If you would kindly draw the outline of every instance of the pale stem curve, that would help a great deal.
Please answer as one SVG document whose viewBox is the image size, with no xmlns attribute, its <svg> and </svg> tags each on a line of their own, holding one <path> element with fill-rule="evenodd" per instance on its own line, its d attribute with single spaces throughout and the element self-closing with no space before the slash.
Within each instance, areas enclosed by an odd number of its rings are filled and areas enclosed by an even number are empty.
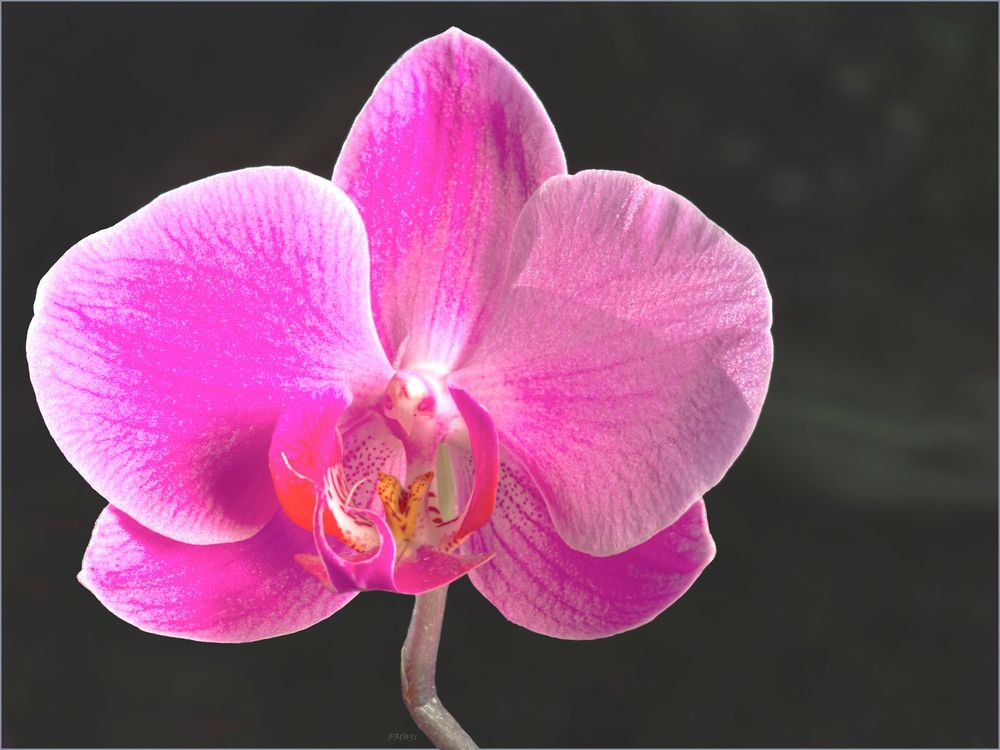
<svg viewBox="0 0 1000 750">
<path fill-rule="evenodd" d="M 416 596 L 413 614 L 401 655 L 401 680 L 403 701 L 415 722 L 433 744 L 440 750 L 479 750 L 477 745 L 442 704 L 437 695 L 435 680 L 436 664 L 447 591 L 447 585 Z"/>
</svg>

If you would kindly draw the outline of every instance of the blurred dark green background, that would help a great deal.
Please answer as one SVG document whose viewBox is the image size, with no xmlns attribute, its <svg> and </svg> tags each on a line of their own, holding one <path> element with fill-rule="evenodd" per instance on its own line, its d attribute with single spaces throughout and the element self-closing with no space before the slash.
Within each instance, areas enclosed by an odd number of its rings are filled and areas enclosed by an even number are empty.
<svg viewBox="0 0 1000 750">
<path fill-rule="evenodd" d="M 63 459 L 41 422 L 27 378 L 23 347 L 36 282 L 76 240 L 118 221 L 167 189 L 214 173 L 252 165 L 289 164 L 328 176 L 350 124 L 384 70 L 411 45 L 454 24 L 486 40 L 518 68 L 540 96 L 560 133 L 571 171 L 599 167 L 632 171 L 683 193 L 757 254 L 774 294 L 776 360 L 769 398 L 748 450 L 707 501 L 720 555 L 682 602 L 643 629 L 599 642 L 559 642 L 510 625 L 464 581 L 452 588 L 438 681 L 444 700 L 486 746 L 997 746 L 997 7 L 991 4 L 625 5 L 112 5 L 3 5 L 3 746 L 423 746 L 423 740 L 394 741 L 390 734 L 416 732 L 398 698 L 398 656 L 411 600 L 386 594 L 365 594 L 333 618 L 299 635 L 243 646 L 215 646 L 145 635 L 113 617 L 74 580 L 101 500 Z"/>
</svg>

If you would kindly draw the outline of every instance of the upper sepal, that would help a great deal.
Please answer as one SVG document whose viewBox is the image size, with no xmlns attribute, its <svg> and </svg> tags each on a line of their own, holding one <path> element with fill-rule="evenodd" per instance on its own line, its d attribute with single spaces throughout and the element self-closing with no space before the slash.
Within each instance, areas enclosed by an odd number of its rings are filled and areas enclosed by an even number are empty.
<svg viewBox="0 0 1000 750">
<path fill-rule="evenodd" d="M 333 180 L 354 200 L 366 225 L 374 270 L 371 287 L 374 318 L 385 351 L 396 367 L 431 363 L 451 370 L 480 334 L 491 315 L 507 269 L 514 226 L 525 201 L 549 176 L 565 173 L 565 160 L 554 128 L 537 97 L 516 70 L 486 43 L 455 28 L 412 47 L 382 78 L 353 125 L 336 164 Z"/>
</svg>

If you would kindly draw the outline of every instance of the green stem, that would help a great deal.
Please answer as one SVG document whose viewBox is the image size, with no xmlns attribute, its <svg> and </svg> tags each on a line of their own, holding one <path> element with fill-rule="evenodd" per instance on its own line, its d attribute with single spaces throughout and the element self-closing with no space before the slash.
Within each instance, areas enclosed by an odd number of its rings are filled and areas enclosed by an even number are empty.
<svg viewBox="0 0 1000 750">
<path fill-rule="evenodd" d="M 437 695 L 435 680 L 436 664 L 447 591 L 447 585 L 417 596 L 411 621 L 401 655 L 401 680 L 403 701 L 415 722 L 435 746 L 440 750 L 479 750 L 477 745 L 442 704 Z"/>
</svg>

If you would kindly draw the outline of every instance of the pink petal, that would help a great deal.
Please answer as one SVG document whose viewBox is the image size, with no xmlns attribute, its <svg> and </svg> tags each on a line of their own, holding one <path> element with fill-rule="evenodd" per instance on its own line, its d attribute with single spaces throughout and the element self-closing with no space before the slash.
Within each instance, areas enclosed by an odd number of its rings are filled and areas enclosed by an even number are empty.
<svg viewBox="0 0 1000 750">
<path fill-rule="evenodd" d="M 360 500 L 366 497 L 373 500 L 376 479 L 381 471 L 397 474 L 405 470 L 405 453 L 399 440 L 392 436 L 382 417 L 365 404 L 348 409 L 353 397 L 349 389 L 338 383 L 306 395 L 293 403 L 281 414 L 273 432 L 268 459 L 275 490 L 284 512 L 300 527 L 312 531 L 318 488 L 322 488 L 327 470 L 343 462 L 347 490 L 355 489 L 352 494 L 354 507 L 364 508 L 371 504 Z M 347 542 L 345 534 L 357 536 L 355 523 L 337 505 L 337 514 L 325 511 L 324 527 L 327 533 Z M 346 433 L 342 442 L 341 431 Z"/>
<path fill-rule="evenodd" d="M 344 461 L 338 423 L 351 405 L 352 395 L 346 387 L 335 385 L 302 398 L 283 413 L 274 432 L 269 461 L 283 507 L 299 526 L 311 528 L 316 554 L 298 554 L 295 562 L 332 592 L 345 592 L 374 589 L 414 594 L 446 585 L 488 559 L 489 555 L 461 557 L 423 547 L 397 560 L 397 544 L 382 514 L 364 507 L 337 505 L 337 512 L 332 514 L 327 503 L 340 501 L 323 493 L 324 475 Z M 469 482 L 472 499 L 467 506 L 478 519 L 487 503 L 491 508 L 496 485 L 497 455 L 496 433 L 485 411 L 460 390 L 451 392 L 470 429 L 473 453 L 478 461 L 486 461 L 486 470 L 477 470 L 476 482 Z M 371 418 L 350 431 L 358 434 L 352 445 L 351 472 L 364 480 L 372 477 L 368 471 L 399 462 L 403 447 L 394 450 L 385 428 L 358 432 Z M 345 544 L 365 537 L 360 533 L 373 528 L 378 540 L 368 551 L 355 552 Z M 301 507 L 307 499 L 312 508 L 308 524 L 301 521 Z M 490 446 L 493 454 L 492 477 L 488 460 Z M 358 529 L 358 520 L 368 521 L 365 528 Z M 328 540 L 327 534 L 341 541 Z"/>
<path fill-rule="evenodd" d="M 356 512 L 375 526 L 379 539 L 377 547 L 369 552 L 361 554 L 351 552 L 342 545 L 342 555 L 335 551 L 325 536 L 323 517 L 324 506 L 320 495 L 317 499 L 314 517 L 313 539 L 332 591 L 344 592 L 373 589 L 395 591 L 394 574 L 396 547 L 395 541 L 383 517 L 371 510 L 361 510 Z"/>
<path fill-rule="evenodd" d="M 309 394 L 295 402 L 281 415 L 273 435 L 269 458 L 274 483 L 284 510 L 294 523 L 311 531 L 322 570 L 318 569 L 312 556 L 299 556 L 297 562 L 330 589 L 341 593 L 372 588 L 394 590 L 393 575 L 396 545 L 386 523 L 376 512 L 349 505 L 349 489 L 346 485 L 338 490 L 334 479 L 342 469 L 343 447 L 338 422 L 353 401 L 351 391 L 342 385 L 333 385 L 326 389 Z M 330 533 L 343 542 L 338 552 L 326 537 Z M 307 503 L 312 515 L 308 524 L 303 522 L 302 516 Z M 353 552 L 346 544 L 363 552 Z"/>
<path fill-rule="evenodd" d="M 401 560 L 395 570 L 396 591 L 406 594 L 420 594 L 449 584 L 492 559 L 492 552 L 472 555 L 458 555 L 441 552 L 428 547 L 418 549 L 414 558 Z"/>
<path fill-rule="evenodd" d="M 355 594 L 333 595 L 293 560 L 295 555 L 314 552 L 311 535 L 293 524 L 280 512 L 256 535 L 244 541 L 211 545 L 193 545 L 175 541 L 151 531 L 111 505 L 99 517 L 78 578 L 113 613 L 144 631 L 202 641 L 225 642 L 247 642 L 296 632 L 324 619 L 348 603 Z"/>
<path fill-rule="evenodd" d="M 390 431 L 384 418 L 379 414 L 369 412 L 367 418 L 352 422 L 350 410 L 346 418 L 343 433 L 343 461 L 347 484 L 351 489 L 364 480 L 355 491 L 356 504 L 363 508 L 383 508 L 375 492 L 378 475 L 383 473 L 399 477 L 406 474 L 406 455 L 402 444 Z"/>
<path fill-rule="evenodd" d="M 771 370 L 770 299 L 761 270 L 751 254 L 682 197 L 630 174 L 611 172 L 588 172 L 552 178 L 530 199 L 519 222 L 514 243 L 515 276 L 493 323 L 466 365 L 451 379 L 476 397 L 492 414 L 502 439 L 525 459 L 541 490 L 558 532 L 572 548 L 598 555 L 616 554 L 635 546 L 677 520 L 719 480 L 743 448 L 759 415 Z"/>
<path fill-rule="evenodd" d="M 296 479 L 296 484 L 307 484 L 311 487 L 321 482 L 327 468 L 341 462 L 343 450 L 339 435 L 338 421 L 354 398 L 349 388 L 339 384 L 334 384 L 327 388 L 307 394 L 293 403 L 282 413 L 275 426 L 269 453 L 269 465 L 277 483 L 280 477 L 282 485 Z"/>
<path fill-rule="evenodd" d="M 538 487 L 511 455 L 504 455 L 496 509 L 490 521 L 467 541 L 463 550 L 478 553 L 495 552 L 493 560 L 471 572 L 470 581 L 510 621 L 541 634 L 568 639 L 593 639 L 612 635 L 644 625 L 675 602 L 691 585 L 715 555 L 715 546 L 708 529 L 703 501 L 696 501 L 676 522 L 646 542 L 616 556 L 596 557 L 570 549 L 554 529 Z"/>
<path fill-rule="evenodd" d="M 452 387 L 449 390 L 468 431 L 472 458 L 475 468 L 475 475 L 469 490 L 469 496 L 455 538 L 460 540 L 482 526 L 489 518 L 493 510 L 499 474 L 499 446 L 497 432 L 489 413 L 468 394 L 460 389 Z"/>
<path fill-rule="evenodd" d="M 549 176 L 565 172 L 565 161 L 555 131 L 538 99 L 517 72 L 499 54 L 483 42 L 454 28 L 412 48 L 386 73 L 355 122 L 335 167 L 334 180 L 357 204 L 368 230 L 373 269 L 371 287 L 375 319 L 385 351 L 400 366 L 431 363 L 450 369 L 487 320 L 506 272 L 514 224 L 526 199 Z"/>
<path fill-rule="evenodd" d="M 450 554 L 427 547 L 421 547 L 411 554 L 396 560 L 397 549 L 395 541 L 383 517 L 374 511 L 362 510 L 357 512 L 376 527 L 380 541 L 377 548 L 367 553 L 359 554 L 351 552 L 341 545 L 341 552 L 336 551 L 323 533 L 323 506 L 318 501 L 314 516 L 314 542 L 320 556 L 300 555 L 295 559 L 304 569 L 316 578 L 329 590 L 335 592 L 347 592 L 359 590 L 382 590 L 407 594 L 419 594 L 449 584 L 490 559 L 493 554 L 465 555 Z"/>
<path fill-rule="evenodd" d="M 392 375 L 379 346 L 368 306 L 368 262 L 363 224 L 346 195 L 325 180 L 291 168 L 262 168 L 218 175 L 167 193 L 119 224 L 83 240 L 67 252 L 40 283 L 27 345 L 30 372 L 42 414 L 60 449 L 97 491 L 148 528 L 183 542 L 211 543 L 246 539 L 258 531 L 278 507 L 267 468 L 267 452 L 273 426 L 284 406 L 300 394 L 334 381 L 347 382 L 360 394 L 381 386 Z"/>
<path fill-rule="evenodd" d="M 326 469 L 341 462 L 342 449 L 337 422 L 354 397 L 346 387 L 335 385 L 329 388 L 311 393 L 291 404 L 280 416 L 273 432 L 268 457 L 268 462 L 275 490 L 284 512 L 298 525 L 307 530 L 313 530 L 313 514 L 316 503 L 316 487 L 321 486 Z M 338 525 L 328 509 L 324 523 L 329 534 Z"/>
</svg>

